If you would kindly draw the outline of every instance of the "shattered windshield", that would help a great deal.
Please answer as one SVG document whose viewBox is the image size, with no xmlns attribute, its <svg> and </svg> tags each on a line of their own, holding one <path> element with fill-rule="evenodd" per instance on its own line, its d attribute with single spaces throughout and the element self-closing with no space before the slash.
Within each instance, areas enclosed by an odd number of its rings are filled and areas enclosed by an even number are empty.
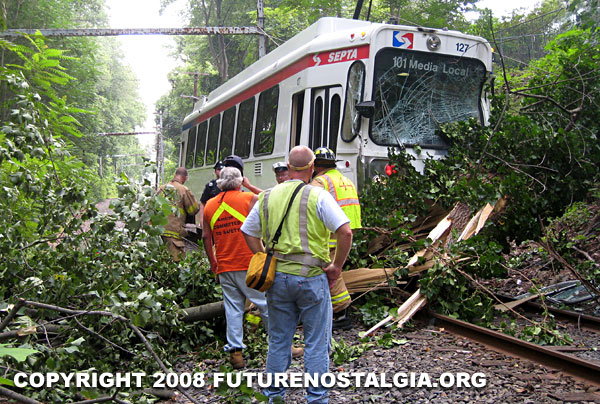
<svg viewBox="0 0 600 404">
<path fill-rule="evenodd" d="M 465 120 L 471 117 L 479 117 L 479 101 L 486 72 L 485 67 L 480 60 L 417 51 L 388 48 L 378 52 L 375 61 L 375 68 L 373 98 L 376 104 L 374 117 L 371 122 L 371 136 L 376 145 L 395 146 L 400 144 L 444 147 L 448 146 L 444 140 L 435 133 L 440 123 Z"/>
</svg>

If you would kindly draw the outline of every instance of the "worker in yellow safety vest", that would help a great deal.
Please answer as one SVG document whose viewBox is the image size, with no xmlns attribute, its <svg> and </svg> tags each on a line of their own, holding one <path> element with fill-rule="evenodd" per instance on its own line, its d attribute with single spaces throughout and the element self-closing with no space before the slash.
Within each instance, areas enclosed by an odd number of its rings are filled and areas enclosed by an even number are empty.
<svg viewBox="0 0 600 404">
<path fill-rule="evenodd" d="M 288 160 L 289 180 L 275 186 L 262 193 L 240 229 L 252 253 L 263 252 L 267 246 L 276 258 L 274 283 L 266 293 L 269 316 L 268 352 L 265 372 L 274 378 L 278 375 L 285 374 L 291 363 L 290 349 L 298 322 L 302 322 L 305 342 L 304 365 L 305 373 L 312 376 L 316 382 L 306 384 L 306 401 L 315 404 L 328 402 L 328 388 L 323 383 L 323 374 L 329 372 L 329 351 L 331 344 L 332 311 L 328 285 L 333 285 L 339 276 L 352 243 L 352 235 L 348 218 L 329 193 L 318 187 L 304 185 L 311 180 L 314 167 L 314 153 L 307 146 L 296 146 L 290 150 Z M 284 402 L 285 389 L 282 385 L 274 382 L 262 391 L 271 402 Z M 334 259 L 330 261 L 327 242 L 332 231 L 337 235 L 338 245 Z"/>
<path fill-rule="evenodd" d="M 322 187 L 330 193 L 350 220 L 350 227 L 353 231 L 362 227 L 361 222 L 361 211 L 358 194 L 355 186 L 350 179 L 344 176 L 336 167 L 336 157 L 334 153 L 331 149 L 324 147 L 320 147 L 315 150 L 315 160 L 314 164 L 315 172 L 315 177 L 311 183 L 311 185 Z M 346 329 L 351 327 L 351 323 L 348 311 L 351 302 L 351 298 L 341 275 L 334 286 L 330 288 L 331 297 L 334 317 L 333 324 L 333 329 Z M 332 232 L 329 243 L 331 257 L 335 256 L 335 251 L 337 244 L 337 240 Z"/>
<path fill-rule="evenodd" d="M 177 210 L 176 214 L 172 213 L 168 216 L 168 222 L 162 235 L 163 241 L 175 262 L 178 262 L 185 254 L 185 239 L 188 235 L 186 228 L 186 219 L 186 215 L 193 216 L 199 211 L 199 206 L 192 192 L 184 184 L 188 177 L 188 173 L 185 167 L 179 167 L 176 171 L 173 179 L 160 187 L 158 194 L 163 194 L 170 200 L 172 204 Z"/>
</svg>

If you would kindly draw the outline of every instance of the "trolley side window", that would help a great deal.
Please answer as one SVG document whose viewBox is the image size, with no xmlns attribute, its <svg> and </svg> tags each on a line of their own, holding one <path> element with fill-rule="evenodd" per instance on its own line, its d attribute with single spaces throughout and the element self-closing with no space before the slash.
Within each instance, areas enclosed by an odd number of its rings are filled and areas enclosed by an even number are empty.
<svg viewBox="0 0 600 404">
<path fill-rule="evenodd" d="M 236 107 L 235 106 L 226 110 L 223 114 L 221 133 L 218 159 L 221 160 L 228 156 L 232 154 L 233 146 L 233 136 L 234 132 L 235 120 Z"/>
<path fill-rule="evenodd" d="M 196 144 L 196 155 L 194 167 L 200 167 L 204 165 L 205 148 L 206 142 L 207 120 L 198 125 L 198 132 Z"/>
<path fill-rule="evenodd" d="M 181 141 L 179 147 L 179 156 L 178 165 L 179 167 L 184 166 L 185 166 L 185 157 L 183 154 L 185 147 L 186 142 L 185 141 Z"/>
<path fill-rule="evenodd" d="M 330 104 L 330 108 L 329 137 L 329 148 L 335 151 L 337 150 L 337 141 L 339 130 L 340 123 L 341 103 L 341 99 L 338 94 L 334 94 L 331 98 Z"/>
<path fill-rule="evenodd" d="M 208 133 L 207 141 L 206 160 L 206 164 L 209 165 L 215 164 L 216 160 L 218 141 L 219 135 L 221 114 L 219 114 L 214 116 L 210 119 L 210 123 Z"/>
<path fill-rule="evenodd" d="M 239 106 L 235 144 L 235 154 L 242 158 L 249 158 L 250 147 L 254 114 L 255 102 L 255 98 L 253 97 L 242 102 Z"/>
<path fill-rule="evenodd" d="M 193 126 L 188 132 L 187 145 L 185 163 L 186 168 L 190 169 L 194 167 L 194 157 L 196 141 L 197 126 Z"/>
<path fill-rule="evenodd" d="M 254 155 L 262 155 L 273 153 L 275 135 L 276 121 L 278 105 L 279 91 L 278 85 L 260 93 L 259 99 L 255 131 Z"/>
<path fill-rule="evenodd" d="M 337 138 L 339 134 L 340 120 L 340 111 L 342 91 L 342 87 L 338 85 L 329 87 L 315 88 L 311 90 L 311 99 L 312 101 L 310 114 L 311 120 L 308 145 L 314 150 L 319 147 L 324 147 L 331 148 L 335 153 L 337 146 Z"/>
<path fill-rule="evenodd" d="M 290 127 L 291 129 L 290 142 L 289 146 L 290 150 L 295 146 L 300 145 L 302 130 L 302 124 L 304 105 L 304 96 L 305 92 L 303 91 L 293 95 L 292 100 L 292 119 Z"/>
<path fill-rule="evenodd" d="M 323 111 L 323 96 L 318 94 L 315 98 L 314 103 L 312 122 L 313 122 L 312 133 L 312 141 L 310 145 L 310 149 L 314 150 L 323 145 L 322 139 Z"/>
</svg>

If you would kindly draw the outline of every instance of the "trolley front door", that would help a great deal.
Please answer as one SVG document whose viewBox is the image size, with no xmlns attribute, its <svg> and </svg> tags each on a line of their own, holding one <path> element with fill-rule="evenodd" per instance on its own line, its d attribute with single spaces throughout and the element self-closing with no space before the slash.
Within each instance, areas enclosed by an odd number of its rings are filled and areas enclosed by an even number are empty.
<svg viewBox="0 0 600 404">
<path fill-rule="evenodd" d="M 327 147 L 336 152 L 338 135 L 340 130 L 341 110 L 342 90 L 341 86 L 335 86 L 322 88 L 312 89 L 311 96 L 310 126 L 309 139 L 309 146 L 313 151 L 319 147 Z"/>
</svg>

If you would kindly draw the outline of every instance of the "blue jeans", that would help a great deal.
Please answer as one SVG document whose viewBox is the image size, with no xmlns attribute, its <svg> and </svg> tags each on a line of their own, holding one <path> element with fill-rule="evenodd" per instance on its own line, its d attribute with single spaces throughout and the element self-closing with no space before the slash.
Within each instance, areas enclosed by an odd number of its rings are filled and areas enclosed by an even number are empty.
<svg viewBox="0 0 600 404">
<path fill-rule="evenodd" d="M 267 373 L 285 373 L 291 362 L 291 348 L 293 338 L 299 319 L 303 324 L 305 346 L 304 361 L 306 374 L 321 374 L 329 372 L 329 347 L 332 331 L 332 309 L 327 278 L 325 274 L 313 277 L 304 277 L 277 272 L 272 286 L 267 292 L 267 299 L 269 314 L 269 345 L 266 369 Z M 328 403 L 328 390 L 320 385 L 316 387 L 308 386 L 306 395 L 307 403 L 313 403 L 324 404 Z M 273 386 L 264 390 L 264 394 L 271 399 L 275 396 L 284 396 L 286 388 Z"/>
<path fill-rule="evenodd" d="M 266 329 L 268 329 L 269 318 L 265 294 L 254 289 L 247 287 L 245 281 L 246 271 L 232 271 L 219 274 L 219 279 L 223 292 L 223 297 L 227 326 L 227 343 L 225 347 L 225 351 L 230 351 L 236 349 L 243 349 L 247 347 L 243 344 L 243 325 L 246 297 L 259 308 Z"/>
</svg>

